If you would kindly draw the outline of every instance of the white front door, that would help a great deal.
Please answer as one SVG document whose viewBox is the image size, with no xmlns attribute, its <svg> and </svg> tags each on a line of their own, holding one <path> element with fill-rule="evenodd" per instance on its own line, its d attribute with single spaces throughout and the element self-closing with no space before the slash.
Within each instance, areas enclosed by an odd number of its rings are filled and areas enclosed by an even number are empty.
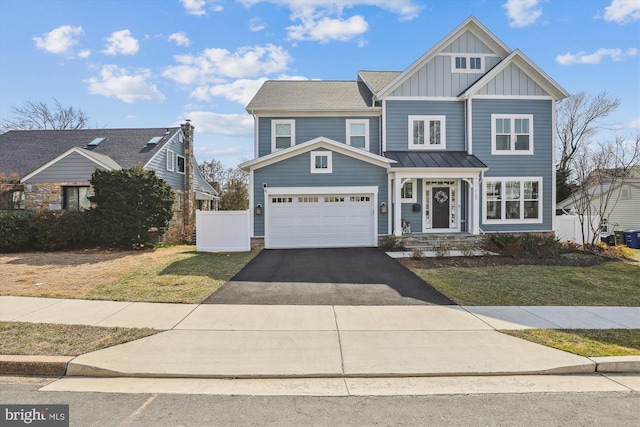
<svg viewBox="0 0 640 427">
<path fill-rule="evenodd" d="M 444 181 L 423 180 L 423 232 L 460 231 L 460 182 L 452 180 L 450 181 Z"/>
</svg>

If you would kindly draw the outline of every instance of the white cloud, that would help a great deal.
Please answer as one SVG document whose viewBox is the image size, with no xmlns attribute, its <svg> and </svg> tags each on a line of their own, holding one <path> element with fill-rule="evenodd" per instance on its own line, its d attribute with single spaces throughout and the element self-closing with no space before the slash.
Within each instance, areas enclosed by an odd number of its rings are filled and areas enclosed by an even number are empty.
<svg viewBox="0 0 640 427">
<path fill-rule="evenodd" d="M 377 7 L 395 14 L 399 15 L 401 20 L 410 20 L 416 18 L 423 7 L 418 0 L 235 0 L 248 7 L 262 2 L 287 6 L 293 11 L 324 9 L 332 11 L 339 14 L 346 8 L 352 8 L 358 6 L 370 6 Z"/>
<path fill-rule="evenodd" d="M 185 113 L 184 117 L 188 118 L 195 127 L 196 133 L 203 133 L 230 136 L 253 137 L 253 117 L 247 114 L 222 114 L 204 111 L 190 111 Z"/>
<path fill-rule="evenodd" d="M 188 46 L 190 45 L 190 41 L 185 32 L 178 32 L 170 35 L 168 38 L 169 41 L 175 41 L 176 45 L 181 46 Z"/>
<path fill-rule="evenodd" d="M 215 3 L 215 1 L 207 0 L 179 0 L 189 15 L 190 14 L 199 16 L 208 14 L 206 9 L 207 3 L 212 5 L 208 8 L 215 12 L 220 12 L 224 10 L 223 6 Z"/>
<path fill-rule="evenodd" d="M 512 27 L 525 27 L 534 23 L 542 14 L 542 9 L 537 7 L 541 0 L 509 0 L 501 6 L 506 10 L 507 17 L 509 18 L 509 25 Z"/>
<path fill-rule="evenodd" d="M 132 103 L 140 101 L 164 102 L 166 98 L 157 88 L 154 84 L 147 82 L 147 79 L 151 77 L 151 72 L 146 69 L 139 70 L 135 73 L 131 74 L 126 69 L 113 65 L 106 65 L 101 68 L 100 77 L 93 77 L 84 81 L 88 83 L 89 93 L 115 98 L 123 101 L 127 103 Z"/>
<path fill-rule="evenodd" d="M 285 49 L 271 44 L 263 46 L 242 47 L 233 53 L 225 49 L 217 48 L 206 49 L 196 56 L 190 54 L 174 56 L 175 61 L 180 65 L 168 67 L 162 75 L 179 83 L 188 85 L 193 84 L 221 83 L 227 78 L 244 78 L 286 71 L 291 58 Z"/>
<path fill-rule="evenodd" d="M 599 64 L 603 58 L 610 57 L 613 61 L 618 62 L 622 61 L 628 57 L 633 57 L 638 55 L 638 49 L 634 48 L 630 48 L 623 52 L 621 49 L 610 49 L 602 48 L 591 54 L 583 52 L 575 53 L 577 54 L 568 53 L 556 56 L 556 61 L 562 65 L 585 64 Z"/>
<path fill-rule="evenodd" d="M 630 128 L 639 129 L 640 129 L 640 116 L 636 117 L 635 117 L 629 120 L 626 127 Z"/>
<path fill-rule="evenodd" d="M 91 55 L 91 51 L 87 49 L 86 49 L 79 51 L 77 55 L 79 56 L 78 57 L 85 59 L 89 57 Z"/>
<path fill-rule="evenodd" d="M 250 31 L 255 32 L 261 31 L 262 30 L 266 28 L 266 24 L 258 17 L 255 17 L 249 20 L 249 27 Z"/>
<path fill-rule="evenodd" d="M 613 0 L 609 6 L 605 8 L 604 20 L 611 22 L 615 22 L 621 24 L 625 24 L 640 19 L 640 1 L 636 0 Z"/>
<path fill-rule="evenodd" d="M 325 43 L 336 40 L 339 41 L 348 41 L 364 33 L 368 30 L 368 24 L 364 18 L 358 14 L 347 19 L 323 17 L 319 19 L 311 18 L 301 18 L 303 24 L 286 27 L 289 32 L 289 39 L 294 40 L 313 40 Z"/>
<path fill-rule="evenodd" d="M 105 50 L 101 51 L 105 54 L 110 55 L 124 54 L 122 55 L 134 55 L 138 52 L 139 48 L 138 40 L 131 36 L 130 30 L 120 30 L 112 33 L 110 37 L 106 40 L 108 42 L 105 46 Z"/>
<path fill-rule="evenodd" d="M 78 43 L 77 37 L 84 33 L 82 27 L 76 27 L 68 25 L 64 25 L 54 29 L 48 33 L 44 33 L 42 37 L 33 37 L 36 47 L 47 51 L 51 53 L 60 54 L 70 53 L 72 47 Z"/>
<path fill-rule="evenodd" d="M 268 79 L 263 77 L 258 79 L 241 79 L 228 83 L 209 86 L 201 86 L 192 91 L 190 96 L 199 101 L 209 101 L 214 97 L 223 97 L 230 101 L 238 103 L 243 106 L 247 105 L 255 95 L 262 85 Z M 307 80 L 307 78 L 300 76 L 279 75 L 276 80 Z"/>
</svg>

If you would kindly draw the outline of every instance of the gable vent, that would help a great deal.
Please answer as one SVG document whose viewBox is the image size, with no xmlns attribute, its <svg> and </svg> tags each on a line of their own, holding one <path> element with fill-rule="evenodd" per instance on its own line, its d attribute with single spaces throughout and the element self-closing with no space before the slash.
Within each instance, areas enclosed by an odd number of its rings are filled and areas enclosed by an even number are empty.
<svg viewBox="0 0 640 427">
<path fill-rule="evenodd" d="M 155 145 L 162 140 L 163 137 L 159 136 L 157 136 L 150 139 L 147 144 L 150 145 Z"/>
<path fill-rule="evenodd" d="M 89 146 L 93 147 L 97 146 L 107 138 L 104 137 L 99 137 L 92 140 L 92 141 L 87 144 L 87 146 Z"/>
</svg>

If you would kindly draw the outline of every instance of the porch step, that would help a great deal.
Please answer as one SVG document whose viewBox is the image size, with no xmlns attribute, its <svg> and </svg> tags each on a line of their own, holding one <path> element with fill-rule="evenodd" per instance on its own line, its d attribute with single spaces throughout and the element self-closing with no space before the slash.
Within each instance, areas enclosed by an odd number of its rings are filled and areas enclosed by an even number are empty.
<svg viewBox="0 0 640 427">
<path fill-rule="evenodd" d="M 464 251 L 481 249 L 486 240 L 486 235 L 477 235 L 453 233 L 451 234 L 415 234 L 403 235 L 399 240 L 399 245 L 403 246 L 406 250 L 439 251 Z"/>
</svg>

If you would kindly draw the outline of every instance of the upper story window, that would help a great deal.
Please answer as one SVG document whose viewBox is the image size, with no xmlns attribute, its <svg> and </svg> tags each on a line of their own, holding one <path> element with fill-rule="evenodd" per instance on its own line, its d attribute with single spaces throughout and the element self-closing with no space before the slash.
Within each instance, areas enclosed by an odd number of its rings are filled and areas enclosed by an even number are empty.
<svg viewBox="0 0 640 427">
<path fill-rule="evenodd" d="M 290 147 L 295 144 L 295 120 L 272 120 L 271 137 L 272 152 L 282 149 Z"/>
<path fill-rule="evenodd" d="M 177 160 L 177 172 L 181 173 L 185 173 L 185 157 L 178 155 L 176 156 Z"/>
<path fill-rule="evenodd" d="M 332 151 L 311 151 L 311 173 L 332 173 Z"/>
<path fill-rule="evenodd" d="M 485 178 L 484 189 L 485 203 L 484 222 L 489 223 L 505 222 L 534 223 L 538 223 L 542 222 L 542 199 L 541 195 L 542 187 L 542 178 Z"/>
<path fill-rule="evenodd" d="M 346 140 L 347 144 L 352 146 L 358 148 L 369 150 L 369 120 L 365 120 L 348 119 L 346 122 Z"/>
<path fill-rule="evenodd" d="M 457 73 L 484 73 L 484 62 L 482 56 L 466 55 L 455 55 L 451 57 L 452 59 L 452 72 Z"/>
<path fill-rule="evenodd" d="M 174 171 L 175 169 L 175 160 L 174 151 L 167 149 L 166 168 L 169 171 Z"/>
<path fill-rule="evenodd" d="M 446 121 L 445 116 L 408 116 L 409 127 L 408 131 L 409 137 L 409 149 L 418 149 L 422 150 L 429 149 L 439 149 L 441 150 L 446 148 Z"/>
<path fill-rule="evenodd" d="M 520 114 L 510 115 L 505 115 L 493 114 L 491 117 L 492 123 L 491 127 L 492 133 L 492 154 L 533 154 L 533 115 L 524 115 Z"/>
<path fill-rule="evenodd" d="M 63 187 L 63 210 L 86 210 L 90 209 L 91 205 L 89 198 L 90 194 L 90 186 L 69 186 L 67 187 Z"/>
</svg>

